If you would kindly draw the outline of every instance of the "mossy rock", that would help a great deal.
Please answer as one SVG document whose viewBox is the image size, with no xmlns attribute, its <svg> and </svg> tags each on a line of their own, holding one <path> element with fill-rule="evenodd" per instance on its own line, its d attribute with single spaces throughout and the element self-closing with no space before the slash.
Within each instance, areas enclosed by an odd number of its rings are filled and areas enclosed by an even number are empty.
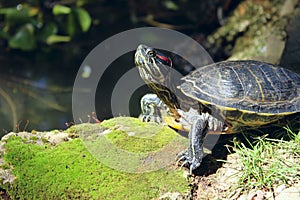
<svg viewBox="0 0 300 200">
<path fill-rule="evenodd" d="M 9 137 L 6 141 L 4 159 L 7 165 L 11 166 L 12 172 L 16 178 L 12 184 L 7 183 L 1 186 L 12 199 L 156 199 L 167 194 L 179 194 L 179 196 L 188 198 L 190 189 L 189 183 L 184 175 L 183 177 L 184 172 L 174 166 L 175 160 L 174 156 L 172 162 L 158 169 L 144 168 L 150 166 L 141 164 L 135 169 L 132 163 L 128 165 L 138 173 L 129 173 L 125 170 L 116 170 L 114 167 L 102 162 L 99 157 L 92 155 L 96 152 L 91 151 L 92 147 L 89 139 L 93 138 L 97 147 L 104 138 L 118 148 L 122 148 L 129 152 L 135 153 L 148 160 L 155 159 L 149 155 L 154 155 L 170 143 L 187 140 L 180 136 L 174 131 L 166 127 L 159 126 L 155 124 L 142 123 L 137 119 L 126 117 L 121 117 L 105 121 L 100 124 L 84 124 L 73 126 L 64 132 L 71 134 L 78 134 L 82 137 L 73 139 L 54 146 L 48 143 L 40 144 L 35 144 L 31 142 L 27 142 L 23 138 L 16 136 Z M 112 152 L 107 151 L 101 153 L 107 156 Z M 165 157 L 171 157 L 174 155 L 169 155 Z M 132 161 L 135 165 L 138 162 Z"/>
</svg>

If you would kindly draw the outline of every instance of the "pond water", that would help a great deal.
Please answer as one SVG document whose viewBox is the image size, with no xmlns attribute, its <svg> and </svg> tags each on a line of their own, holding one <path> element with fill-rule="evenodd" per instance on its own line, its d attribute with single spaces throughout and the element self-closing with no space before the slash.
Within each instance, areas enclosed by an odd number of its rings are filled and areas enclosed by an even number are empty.
<svg viewBox="0 0 300 200">
<path fill-rule="evenodd" d="M 71 108 L 71 99 L 72 89 L 71 85 L 65 85 L 55 84 L 55 82 L 59 82 L 55 76 L 48 74 L 33 77 L 28 74 L 27 77 L 21 77 L 19 73 L 18 75 L 10 73 L 11 74 L 1 74 L 0 83 L 1 86 L 0 91 L 0 107 L 1 111 L 0 116 L 0 129 L 2 134 L 8 131 L 14 130 L 19 131 L 36 129 L 37 130 L 44 130 L 56 128 L 66 128 L 65 123 L 72 121 Z"/>
</svg>

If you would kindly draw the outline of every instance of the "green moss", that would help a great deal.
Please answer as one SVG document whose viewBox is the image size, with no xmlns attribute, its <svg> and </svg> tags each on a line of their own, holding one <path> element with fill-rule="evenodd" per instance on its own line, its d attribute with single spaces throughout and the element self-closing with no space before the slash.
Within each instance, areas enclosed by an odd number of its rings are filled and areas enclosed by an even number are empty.
<svg viewBox="0 0 300 200">
<path fill-rule="evenodd" d="M 142 123 L 139 119 L 133 118 L 120 117 L 105 121 L 100 125 L 105 128 L 110 128 L 112 131 L 108 134 L 106 136 L 111 142 L 120 148 L 127 150 L 132 152 L 143 153 L 151 151 L 156 151 L 162 148 L 176 137 L 179 135 L 167 127 L 149 123 Z"/>
<path fill-rule="evenodd" d="M 32 136 L 31 135 L 30 140 L 34 141 L 38 140 L 38 137 L 36 136 Z"/>
<path fill-rule="evenodd" d="M 99 160 L 106 165 L 122 171 L 133 173 L 139 172 L 150 171 L 161 168 L 175 162 L 176 155 L 188 146 L 187 139 L 182 137 L 170 128 L 153 123 L 142 123 L 139 119 L 127 117 L 118 117 L 102 122 L 101 125 L 97 124 L 89 125 L 86 128 L 84 124 L 77 126 L 77 132 L 81 137 L 85 145 L 92 154 Z"/>
<path fill-rule="evenodd" d="M 12 186 L 1 186 L 5 188 L 12 199 L 149 199 L 156 198 L 166 192 L 173 192 L 188 193 L 189 189 L 188 183 L 180 170 L 162 169 L 153 172 L 141 173 L 127 173 L 112 169 L 103 164 L 96 159 L 87 150 L 80 139 L 75 139 L 71 141 L 62 143 L 54 147 L 48 144 L 42 146 L 26 143 L 19 137 L 10 137 L 5 147 L 6 149 L 5 159 L 8 164 L 13 166 L 13 173 L 17 178 Z M 95 124 L 76 125 L 76 132 L 82 133 L 101 129 L 101 125 Z M 133 141 L 132 139 L 124 140 L 125 136 L 123 132 L 121 137 L 113 136 L 108 136 L 117 143 L 117 138 L 129 143 Z M 147 137 L 155 137 L 154 143 L 162 144 L 166 142 L 158 142 L 159 139 L 165 140 L 163 136 L 156 136 L 152 135 Z M 120 119 L 105 122 L 103 126 L 110 124 L 118 124 Z M 139 122 L 131 118 L 126 118 L 134 124 Z M 162 132 L 166 134 L 170 133 L 171 130 Z M 113 135 L 117 134 L 118 131 L 113 132 Z M 146 127 L 148 125 L 141 125 Z M 147 144 L 145 142 L 142 146 Z"/>
<path fill-rule="evenodd" d="M 52 130 L 51 132 L 55 134 L 57 134 L 61 132 L 58 130 Z"/>
<path fill-rule="evenodd" d="M 41 138 L 41 141 L 44 143 L 49 143 L 49 141 L 45 138 Z"/>
<path fill-rule="evenodd" d="M 152 123 L 143 123 L 140 119 L 128 117 L 116 117 L 118 118 L 113 118 L 108 120 L 104 120 L 101 124 L 102 127 L 106 128 L 110 128 L 114 126 L 122 124 L 125 125 L 129 125 L 138 126 L 135 128 L 138 128 L 149 127 L 149 125 L 151 126 Z M 155 125 L 157 125 L 156 123 Z"/>
<path fill-rule="evenodd" d="M 94 124 L 87 123 L 81 124 L 80 124 L 72 126 L 63 132 L 67 133 L 74 135 L 86 134 L 87 136 L 90 132 L 91 134 L 98 130 L 99 131 L 100 129 L 103 130 L 102 126 L 98 123 Z"/>
<path fill-rule="evenodd" d="M 71 134 L 73 134 L 77 132 L 77 129 L 75 125 L 74 125 L 70 127 L 64 132 Z"/>
</svg>

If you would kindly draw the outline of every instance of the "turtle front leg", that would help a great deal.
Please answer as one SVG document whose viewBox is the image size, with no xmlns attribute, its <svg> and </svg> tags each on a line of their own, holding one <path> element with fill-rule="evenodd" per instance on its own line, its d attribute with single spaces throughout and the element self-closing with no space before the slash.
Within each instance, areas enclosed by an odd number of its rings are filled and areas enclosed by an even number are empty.
<svg viewBox="0 0 300 200">
<path fill-rule="evenodd" d="M 209 119 L 208 121 L 209 116 L 205 114 L 200 114 L 191 112 L 185 113 L 186 112 L 181 112 L 182 117 L 186 120 L 191 124 L 191 127 L 189 133 L 189 146 L 187 150 L 179 154 L 178 157 L 179 158 L 177 162 L 183 161 L 182 165 L 180 166 L 189 165 L 190 173 L 192 175 L 192 171 L 199 167 L 201 163 L 204 156 L 203 147 L 204 139 L 208 132 L 209 128 L 208 123 Z"/>
<path fill-rule="evenodd" d="M 163 121 L 162 116 L 162 112 L 169 112 L 167 106 L 160 100 L 156 94 L 155 94 L 150 93 L 143 96 L 140 102 L 141 106 L 141 110 L 142 112 L 139 117 L 142 121 L 147 122 L 155 122 L 161 124 Z"/>
</svg>

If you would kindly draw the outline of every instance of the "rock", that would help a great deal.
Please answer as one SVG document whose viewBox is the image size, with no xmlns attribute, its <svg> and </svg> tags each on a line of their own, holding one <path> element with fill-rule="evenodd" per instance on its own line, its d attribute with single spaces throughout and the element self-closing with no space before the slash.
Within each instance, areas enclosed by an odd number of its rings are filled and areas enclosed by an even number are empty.
<svg viewBox="0 0 300 200">
<path fill-rule="evenodd" d="M 185 200 L 190 199 L 189 196 L 190 195 L 183 195 L 178 192 L 169 192 L 167 193 L 166 193 L 162 195 L 157 199 L 162 200 Z"/>
<path fill-rule="evenodd" d="M 62 142 L 71 140 L 71 138 L 69 138 L 67 133 L 61 132 L 57 133 L 49 132 L 47 133 L 42 137 L 48 140 L 48 143 L 49 141 L 52 145 L 56 145 L 61 143 Z"/>
<path fill-rule="evenodd" d="M 151 124 L 143 123 L 137 118 L 121 117 L 105 121 L 100 124 L 82 124 L 73 126 L 65 131 L 33 132 L 8 133 L 0 143 L 1 156 L 0 161 L 0 189 L 5 192 L 12 199 L 17 199 L 21 197 L 25 199 L 124 199 L 130 198 L 135 199 L 190 199 L 190 187 L 189 182 L 183 175 L 183 171 L 172 166 L 176 161 L 172 154 L 176 146 L 167 144 L 172 143 L 175 138 L 182 138 L 186 141 L 188 140 L 180 136 L 170 128 Z M 129 155 L 140 153 L 140 158 L 147 158 L 148 165 L 143 165 L 143 160 L 137 160 L 135 164 L 127 157 L 112 159 L 111 150 L 125 148 Z M 97 159 L 92 150 L 88 151 L 86 147 L 92 148 L 97 147 L 97 140 L 104 138 L 109 142 L 106 151 L 96 151 L 107 159 L 107 163 Z M 127 162 L 129 167 L 137 170 L 130 173 L 118 169 L 113 165 L 119 162 Z M 152 171 L 150 166 L 159 164 L 165 159 L 171 159 L 170 163 Z M 135 132 L 134 136 L 128 136 L 129 132 Z M 149 166 L 149 169 L 142 168 Z M 77 138 L 79 134 L 81 138 Z"/>
<path fill-rule="evenodd" d="M 281 189 L 282 190 L 279 194 L 275 196 L 275 200 L 285 200 L 289 199 L 294 200 L 300 200 L 300 183 L 296 184 L 292 186 L 287 188 Z"/>
<path fill-rule="evenodd" d="M 207 40 L 211 44 L 207 46 L 213 46 L 218 49 L 213 51 L 224 52 L 229 56 L 228 60 L 242 60 L 249 59 L 258 60 L 275 64 L 279 64 L 282 55 L 284 51 L 287 35 L 286 28 L 290 27 L 289 22 L 290 18 L 295 15 L 296 10 L 297 0 L 279 1 L 270 0 L 264 1 L 259 1 L 247 0 L 241 2 L 238 6 L 228 18 L 226 23 L 209 36 L 208 36 Z"/>
<path fill-rule="evenodd" d="M 3 186 L 4 185 L 8 183 L 9 183 L 11 186 L 16 178 L 12 173 L 12 169 L 5 169 L 5 170 L 0 168 L 0 179 L 4 180 L 2 182 Z"/>
</svg>

